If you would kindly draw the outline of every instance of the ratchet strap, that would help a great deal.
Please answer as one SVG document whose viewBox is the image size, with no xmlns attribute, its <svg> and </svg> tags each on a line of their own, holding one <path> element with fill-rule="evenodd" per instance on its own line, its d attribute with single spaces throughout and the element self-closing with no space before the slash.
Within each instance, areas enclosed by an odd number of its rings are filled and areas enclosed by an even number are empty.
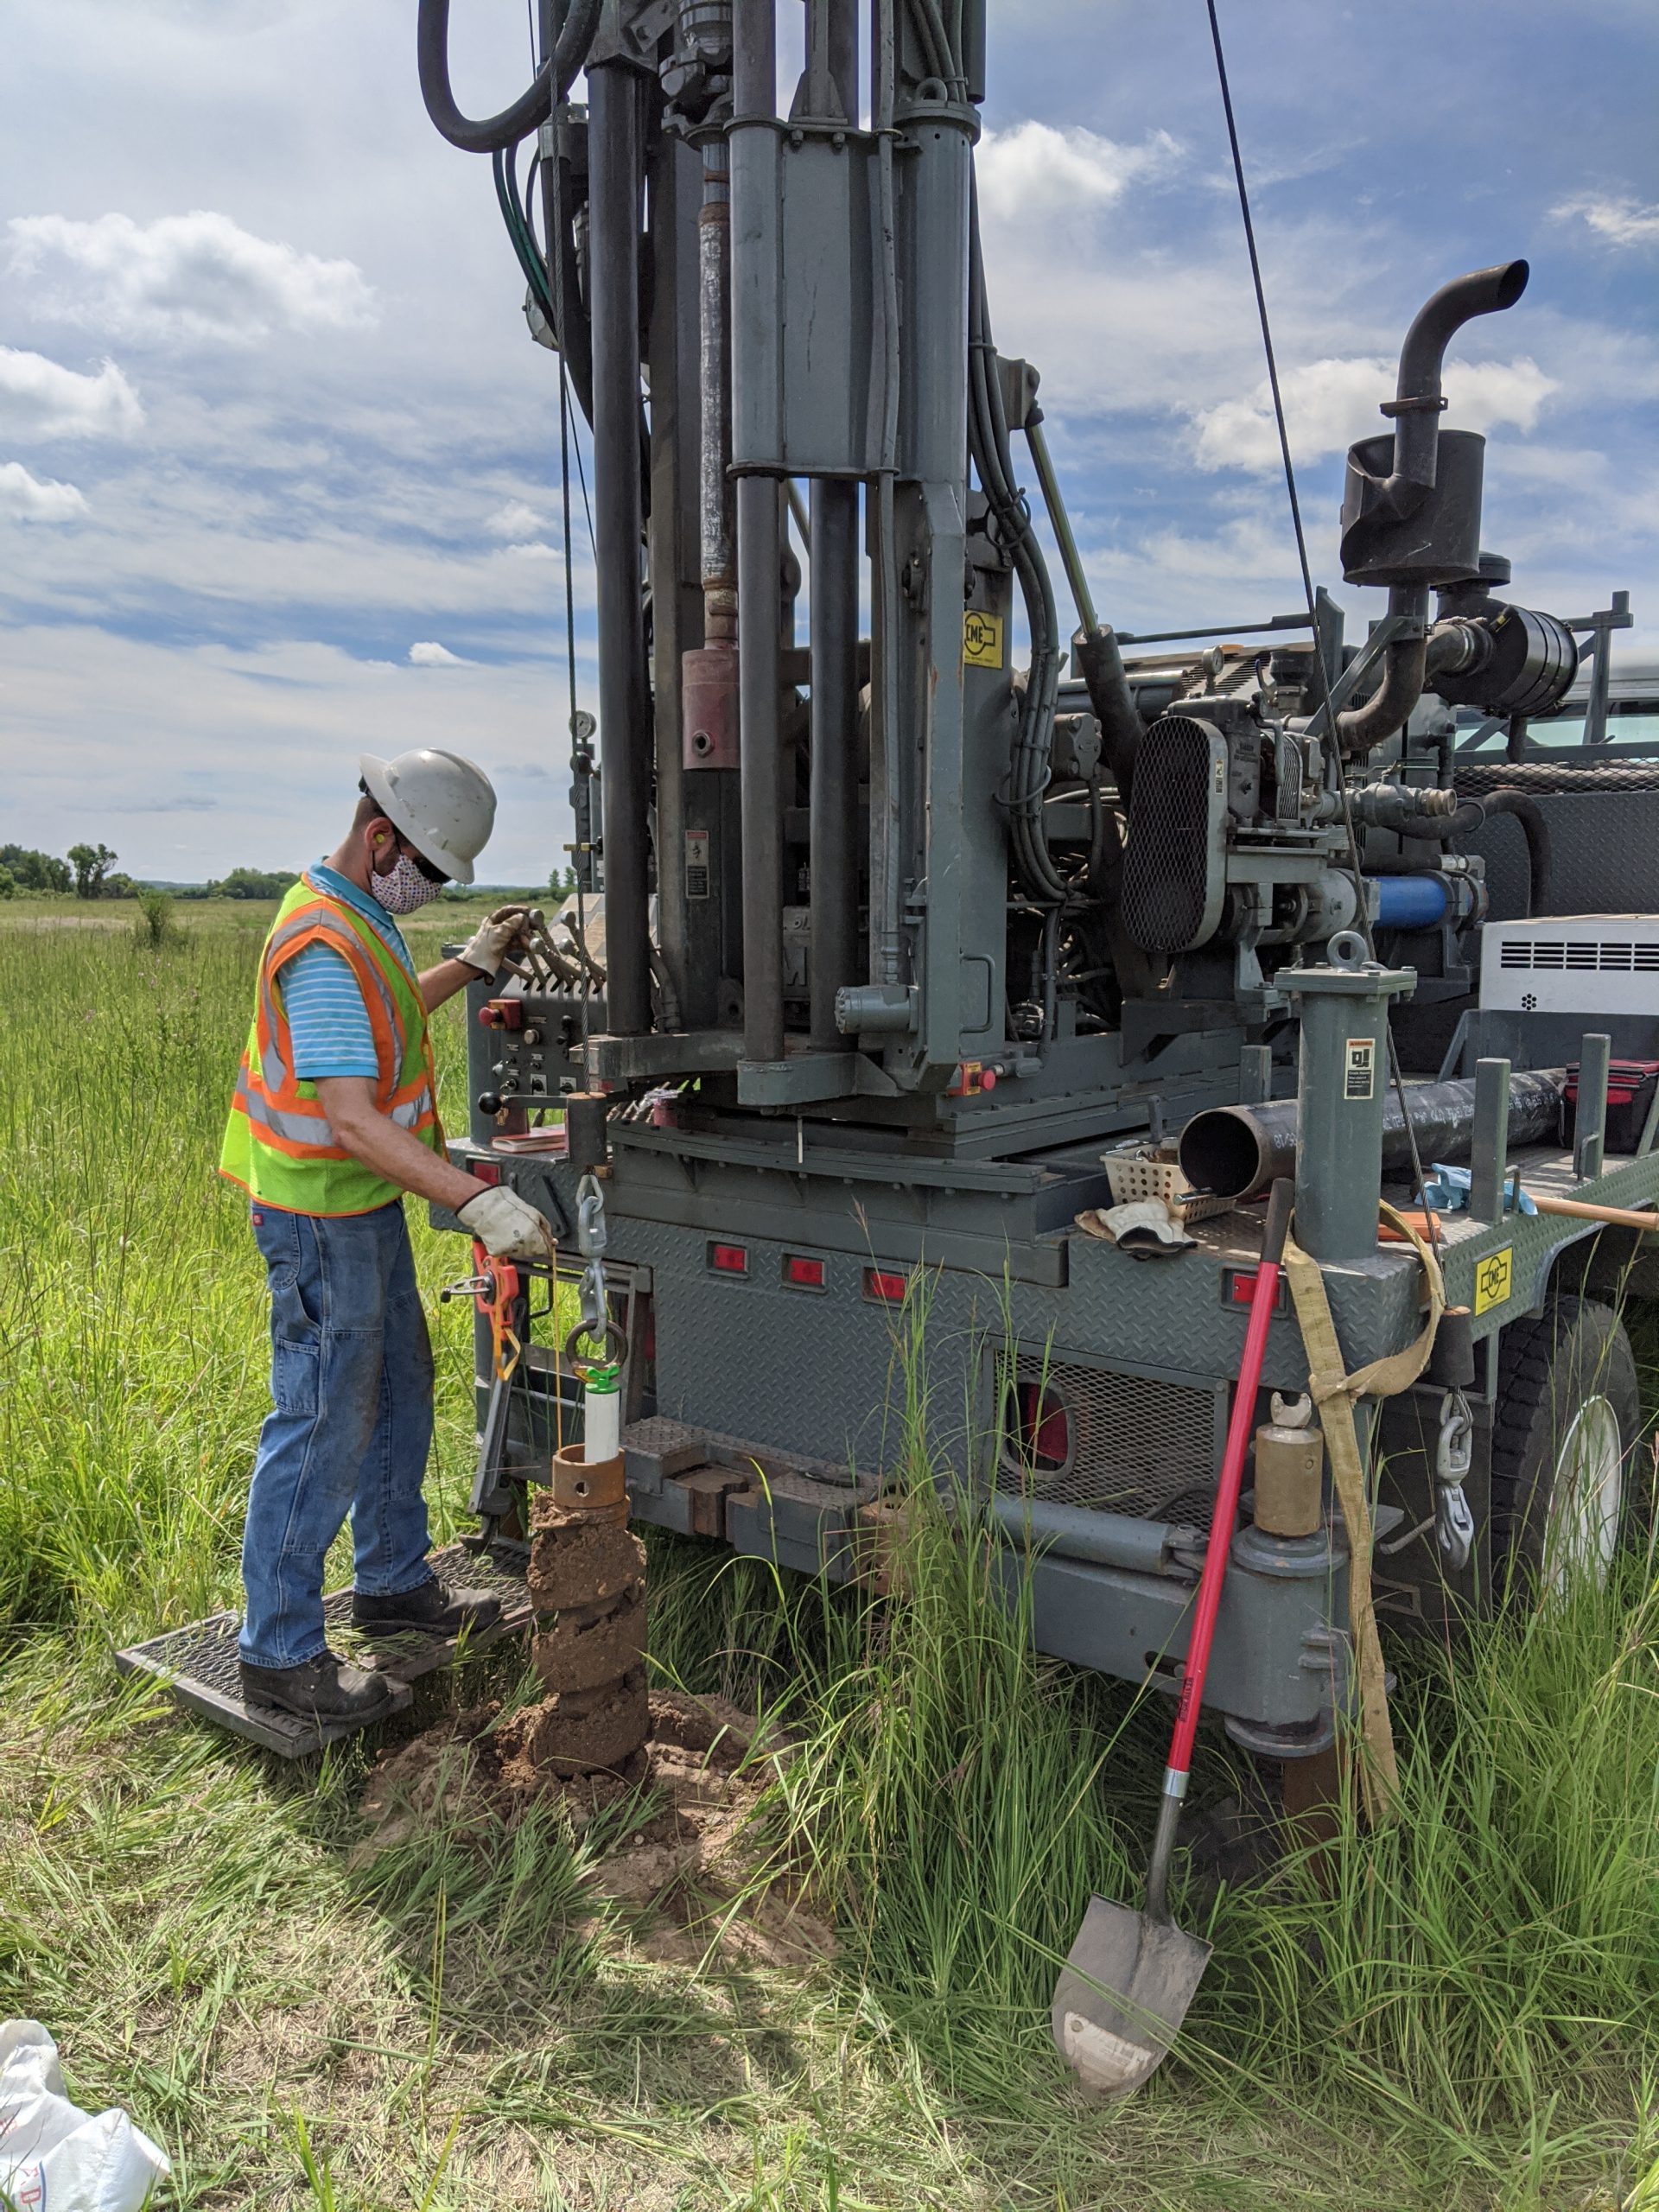
<svg viewBox="0 0 1659 2212">
<path fill-rule="evenodd" d="M 1419 1338 L 1405 1350 L 1347 1373 L 1319 1265 L 1289 1237 L 1283 1257 L 1309 1368 L 1309 1393 L 1324 1418 L 1325 1441 L 1351 1553 L 1349 1583 L 1350 1627 L 1357 1677 L 1360 1728 L 1368 1755 L 1361 1766 L 1366 1811 L 1373 1821 L 1390 1808 L 1398 1793 L 1398 1770 L 1388 1707 L 1385 1675 L 1370 1585 L 1373 1535 L 1365 1477 L 1354 1415 L 1358 1400 L 1396 1395 L 1416 1381 L 1427 1363 L 1446 1302 L 1440 1262 L 1413 1224 L 1386 1202 L 1380 1202 L 1380 1214 L 1418 1252 L 1427 1288 L 1427 1317 Z"/>
</svg>

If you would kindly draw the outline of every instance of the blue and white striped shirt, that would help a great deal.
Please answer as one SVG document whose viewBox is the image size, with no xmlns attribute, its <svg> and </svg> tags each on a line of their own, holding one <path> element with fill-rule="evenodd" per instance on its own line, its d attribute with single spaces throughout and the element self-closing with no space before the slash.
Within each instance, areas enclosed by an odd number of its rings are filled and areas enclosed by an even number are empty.
<svg viewBox="0 0 1659 2212">
<path fill-rule="evenodd" d="M 316 944 L 306 947 L 282 968 L 278 983 L 292 1038 L 296 1077 L 311 1080 L 339 1077 L 377 1077 L 378 1070 L 372 1027 L 359 984 L 346 957 L 328 944 Z M 307 872 L 321 888 L 348 905 L 367 919 L 412 978 L 416 973 L 412 959 L 394 919 L 378 902 L 337 872 L 319 861 Z"/>
</svg>

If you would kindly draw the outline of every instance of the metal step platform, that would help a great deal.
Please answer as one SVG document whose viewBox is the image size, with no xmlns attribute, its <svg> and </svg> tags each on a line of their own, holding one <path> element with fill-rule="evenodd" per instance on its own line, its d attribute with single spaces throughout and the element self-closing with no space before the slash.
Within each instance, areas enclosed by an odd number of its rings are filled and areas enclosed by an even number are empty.
<svg viewBox="0 0 1659 2212">
<path fill-rule="evenodd" d="M 240 1616 L 227 1611 L 116 1652 L 116 1666 L 122 1675 L 149 1674 L 166 1685 L 181 1705 L 239 1736 L 283 1758 L 302 1758 L 360 1730 L 360 1722 L 310 1720 L 270 1708 L 248 1707 L 240 1694 L 237 1645 Z M 385 1671 L 396 1686 L 390 1712 L 402 1711 L 412 1701 L 411 1681 L 454 1662 L 458 1640 L 407 1630 L 367 1636 L 352 1624 L 352 1592 L 347 1588 L 325 1596 L 324 1612 L 328 1646 L 361 1668 Z M 444 1580 L 490 1592 L 502 1600 L 499 1621 L 465 1639 L 469 1656 L 530 1624 L 532 1611 L 525 1581 L 527 1548 L 502 1543 L 488 1553 L 474 1552 L 458 1541 L 433 1553 L 430 1564 Z"/>
</svg>

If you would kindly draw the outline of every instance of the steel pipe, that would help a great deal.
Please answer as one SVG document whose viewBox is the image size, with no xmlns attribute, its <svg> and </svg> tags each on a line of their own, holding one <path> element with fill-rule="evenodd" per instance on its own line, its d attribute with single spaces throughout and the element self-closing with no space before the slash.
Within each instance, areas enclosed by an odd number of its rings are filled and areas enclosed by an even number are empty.
<svg viewBox="0 0 1659 2212">
<path fill-rule="evenodd" d="M 741 814 L 743 849 L 742 921 L 745 1058 L 751 1062 L 777 1062 L 784 1054 L 782 899 L 783 794 L 779 721 L 781 675 L 779 630 L 782 550 L 778 486 L 769 476 L 747 475 L 740 480 L 736 499 Z M 776 29 L 774 0 L 736 0 L 734 14 L 734 167 L 743 126 L 775 115 Z"/>
<path fill-rule="evenodd" d="M 641 1035 L 652 1028 L 648 917 L 648 811 L 651 796 L 652 736 L 641 586 L 642 479 L 639 420 L 639 239 L 642 178 L 642 80 L 631 67 L 609 62 L 591 71 L 588 78 L 591 251 L 589 260 L 594 365 L 594 524 L 608 1017 L 614 1034 Z"/>
<path fill-rule="evenodd" d="M 1174 1556 L 1178 1550 L 1200 1554 L 1206 1540 L 1203 1530 L 1104 1510 L 1079 1508 L 1020 1496 L 994 1494 L 988 1502 L 990 1512 L 1005 1538 L 1015 1544 L 1093 1563 L 1192 1582 L 1197 1580 L 1196 1567 Z"/>
<path fill-rule="evenodd" d="M 1236 1200 L 1260 1195 L 1276 1178 L 1294 1173 L 1298 1147 L 1298 1106 L 1294 1099 L 1210 1109 L 1189 1121 L 1179 1137 L 1179 1162 L 1191 1188 Z M 1408 1085 L 1412 1128 L 1423 1164 L 1468 1157 L 1474 1128 L 1476 1084 L 1472 1079 Z M 1510 1147 L 1556 1140 L 1560 1134 L 1565 1069 L 1511 1075 L 1507 1139 Z M 1383 1103 L 1382 1156 L 1384 1167 L 1409 1166 L 1410 1143 L 1398 1094 L 1389 1084 Z"/>
<path fill-rule="evenodd" d="M 810 700 L 809 982 L 813 1043 L 840 1049 L 841 1037 L 835 1016 L 836 992 L 856 981 L 859 876 L 856 735 L 858 702 L 858 496 L 856 485 L 821 479 L 811 485 L 810 561 L 811 568 L 810 662 Z"/>
</svg>

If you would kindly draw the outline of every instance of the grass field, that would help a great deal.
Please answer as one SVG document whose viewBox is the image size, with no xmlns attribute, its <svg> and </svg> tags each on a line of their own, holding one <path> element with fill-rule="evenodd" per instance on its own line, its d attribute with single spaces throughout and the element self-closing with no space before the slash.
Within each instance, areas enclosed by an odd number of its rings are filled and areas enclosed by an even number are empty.
<svg viewBox="0 0 1659 2212">
<path fill-rule="evenodd" d="M 591 1848 L 550 1819 L 486 1830 L 446 1823 L 376 1853 L 355 1808 L 368 1759 L 357 1746 L 296 1771 L 186 1719 L 111 1665 L 120 1643 L 236 1601 L 241 1503 L 266 1389 L 264 1288 L 240 1205 L 211 1172 L 267 912 L 245 906 L 181 906 L 182 940 L 141 949 L 130 905 L 100 913 L 17 900 L 0 914 L 0 2014 L 33 2014 L 58 2035 L 80 2101 L 124 2104 L 175 2159 L 168 2205 L 404 2212 L 518 2208 L 1066 2208 L 1068 2211 L 1659 2208 L 1659 1682 L 1653 1662 L 1659 1600 L 1648 1561 L 1628 1561 L 1611 1590 L 1446 1654 L 1397 1652 L 1404 1815 L 1380 1837 L 1343 1827 L 1319 1865 L 1291 1857 L 1265 1888 L 1193 1891 L 1183 1913 L 1217 1942 L 1185 2051 L 1127 2109 L 1100 2113 L 1073 2097 L 1046 2044 L 1046 1989 L 1090 1886 L 1133 1899 L 1166 1722 L 1117 1690 L 1036 1662 L 990 1595 L 985 1556 L 925 1520 L 899 1604 L 833 1598 L 666 1542 L 653 1551 L 652 1654 L 665 1674 L 779 1709 L 793 1747 L 762 1816 L 765 1844 L 836 1923 L 838 1947 L 808 1967 L 767 1965 L 729 1942 L 689 1963 L 586 1885 Z M 446 1534 L 464 1495 L 472 1446 L 467 1318 L 433 1305 L 441 1416 L 430 1491 Z M 512 1660 L 490 1659 L 423 1689 L 418 1720 L 511 1681 Z M 1205 1732 L 1198 1786 L 1213 1801 L 1236 1785 L 1222 1739 Z M 416 1255 L 429 1294 L 460 1257 L 416 1219 Z M 461 1027 L 438 1020 L 444 1090 L 461 1101 Z M 457 926 L 448 906 L 410 926 L 418 956 Z"/>
</svg>

